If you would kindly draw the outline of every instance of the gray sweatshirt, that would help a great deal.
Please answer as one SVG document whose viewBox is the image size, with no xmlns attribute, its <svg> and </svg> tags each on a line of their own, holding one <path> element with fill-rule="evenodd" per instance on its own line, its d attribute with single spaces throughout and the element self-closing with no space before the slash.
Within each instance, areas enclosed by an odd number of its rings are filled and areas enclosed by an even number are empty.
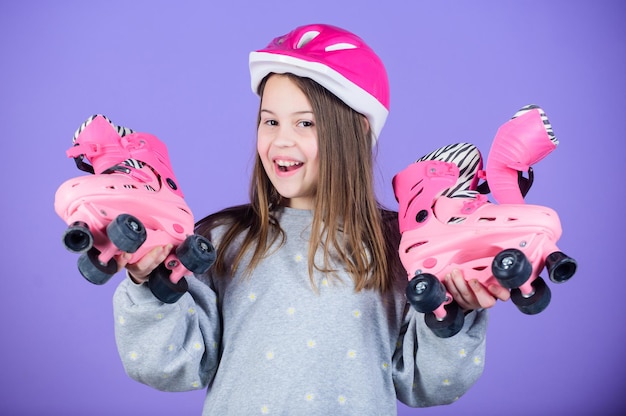
<svg viewBox="0 0 626 416">
<path fill-rule="evenodd" d="M 146 285 L 137 285 L 127 278 L 119 286 L 114 297 L 115 331 L 119 353 L 129 377 L 163 391 L 181 391 L 208 388 L 202 415 L 396 415 L 397 398 L 409 406 L 420 407 L 452 403 L 467 391 L 483 372 L 487 311 L 483 310 L 467 314 L 463 331 L 448 339 L 438 338 L 425 326 L 423 316 L 408 306 L 404 293 L 407 281 L 406 275 L 398 276 L 394 290 L 384 295 L 372 290 L 355 293 L 352 281 L 347 274 L 339 272 L 339 281 L 319 272 L 315 275 L 318 291 L 312 289 L 308 273 L 307 252 L 312 212 L 286 208 L 278 216 L 286 237 L 285 243 L 260 263 L 251 276 L 218 277 L 210 274 L 187 278 L 190 290 L 176 304 L 164 304 L 155 299 Z M 220 229 L 211 237 L 219 251 Z"/>
</svg>

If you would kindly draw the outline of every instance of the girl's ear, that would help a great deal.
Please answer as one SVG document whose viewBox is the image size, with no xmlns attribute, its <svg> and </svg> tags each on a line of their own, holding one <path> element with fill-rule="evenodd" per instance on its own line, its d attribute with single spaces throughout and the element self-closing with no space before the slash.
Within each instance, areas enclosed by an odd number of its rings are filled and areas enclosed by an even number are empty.
<svg viewBox="0 0 626 416">
<path fill-rule="evenodd" d="M 370 127 L 369 121 L 366 116 L 362 116 L 361 115 L 364 132 L 367 135 L 371 132 Z"/>
</svg>

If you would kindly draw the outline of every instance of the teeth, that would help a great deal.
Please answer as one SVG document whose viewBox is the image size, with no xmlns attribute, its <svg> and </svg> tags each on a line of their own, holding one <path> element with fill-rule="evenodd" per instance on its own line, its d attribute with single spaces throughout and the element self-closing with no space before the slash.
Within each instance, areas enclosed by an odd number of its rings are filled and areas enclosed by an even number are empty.
<svg viewBox="0 0 626 416">
<path fill-rule="evenodd" d="M 280 160 L 276 160 L 275 162 L 278 166 L 283 167 L 290 167 L 302 164 L 301 162 L 290 161 Z"/>
</svg>

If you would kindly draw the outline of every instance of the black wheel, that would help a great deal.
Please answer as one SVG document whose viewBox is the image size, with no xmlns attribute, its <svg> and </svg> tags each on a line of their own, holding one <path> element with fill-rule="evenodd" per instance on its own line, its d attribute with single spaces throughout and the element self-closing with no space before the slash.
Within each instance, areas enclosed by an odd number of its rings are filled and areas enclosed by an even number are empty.
<svg viewBox="0 0 626 416">
<path fill-rule="evenodd" d="M 66 230 L 63 236 L 63 241 L 65 248 L 74 253 L 82 253 L 88 251 L 93 246 L 94 238 L 87 224 L 83 222 L 73 222 Z"/>
<path fill-rule="evenodd" d="M 83 277 L 90 282 L 97 285 L 101 285 L 107 282 L 117 271 L 118 266 L 115 259 L 111 259 L 107 264 L 103 264 L 99 261 L 98 257 L 100 253 L 94 246 L 90 250 L 80 256 L 78 260 L 78 268 Z"/>
<path fill-rule="evenodd" d="M 119 214 L 107 227 L 107 235 L 110 241 L 119 249 L 130 254 L 136 252 L 145 241 L 147 237 L 147 233 L 145 227 L 138 219 L 131 215 L 127 214 Z"/>
<path fill-rule="evenodd" d="M 428 328 L 439 338 L 448 338 L 454 336 L 463 328 L 464 322 L 464 313 L 455 301 L 453 301 L 444 307 L 447 314 L 443 320 L 439 320 L 433 313 L 429 313 L 424 316 L 425 322 Z"/>
<path fill-rule="evenodd" d="M 532 272 L 532 266 L 523 252 L 517 249 L 506 249 L 497 254 L 494 258 L 492 264 L 492 273 L 503 287 L 510 289 L 516 288 L 524 284 L 529 278 Z"/>
<path fill-rule="evenodd" d="M 433 311 L 439 307 L 446 299 L 446 290 L 442 283 L 434 275 L 427 273 L 416 275 L 409 283 L 406 290 L 406 295 L 408 300 L 415 310 L 422 313 L 428 313 Z"/>
<path fill-rule="evenodd" d="M 575 273 L 577 269 L 577 262 L 572 258 L 559 251 L 551 253 L 546 259 L 545 263 L 551 281 L 557 283 L 561 283 L 570 279 Z"/>
<path fill-rule="evenodd" d="M 207 271 L 214 262 L 216 257 L 216 253 L 214 248 L 210 241 L 201 235 L 194 234 L 187 237 L 180 246 L 177 247 L 176 251 L 176 255 L 182 264 L 190 271 L 196 274 L 201 274 Z"/>
<path fill-rule="evenodd" d="M 171 304 L 177 302 L 188 289 L 188 285 L 186 280 L 184 277 L 179 280 L 177 284 L 172 283 L 169 278 L 171 273 L 169 269 L 166 268 L 164 264 L 160 264 L 156 269 L 154 269 L 149 278 L 148 283 L 150 289 L 154 296 L 162 302 Z"/>
<path fill-rule="evenodd" d="M 528 297 L 523 296 L 521 292 L 518 288 L 511 290 L 511 299 L 521 312 L 530 315 L 538 314 L 547 308 L 551 300 L 551 292 L 549 288 L 541 277 L 537 277 L 531 284 L 534 290 L 534 293 Z"/>
</svg>

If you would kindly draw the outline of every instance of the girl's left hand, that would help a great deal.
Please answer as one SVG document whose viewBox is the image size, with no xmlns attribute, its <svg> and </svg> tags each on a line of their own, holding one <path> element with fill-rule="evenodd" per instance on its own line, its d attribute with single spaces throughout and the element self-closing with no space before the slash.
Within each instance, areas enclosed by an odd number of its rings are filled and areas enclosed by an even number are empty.
<svg viewBox="0 0 626 416">
<path fill-rule="evenodd" d="M 461 308 L 466 311 L 482 308 L 491 308 L 496 304 L 497 300 L 506 301 L 510 298 L 510 294 L 509 290 L 498 285 L 493 284 L 486 287 L 475 279 L 465 280 L 463 274 L 460 270 L 456 269 L 445 276 L 445 286 L 454 299 Z"/>
</svg>

